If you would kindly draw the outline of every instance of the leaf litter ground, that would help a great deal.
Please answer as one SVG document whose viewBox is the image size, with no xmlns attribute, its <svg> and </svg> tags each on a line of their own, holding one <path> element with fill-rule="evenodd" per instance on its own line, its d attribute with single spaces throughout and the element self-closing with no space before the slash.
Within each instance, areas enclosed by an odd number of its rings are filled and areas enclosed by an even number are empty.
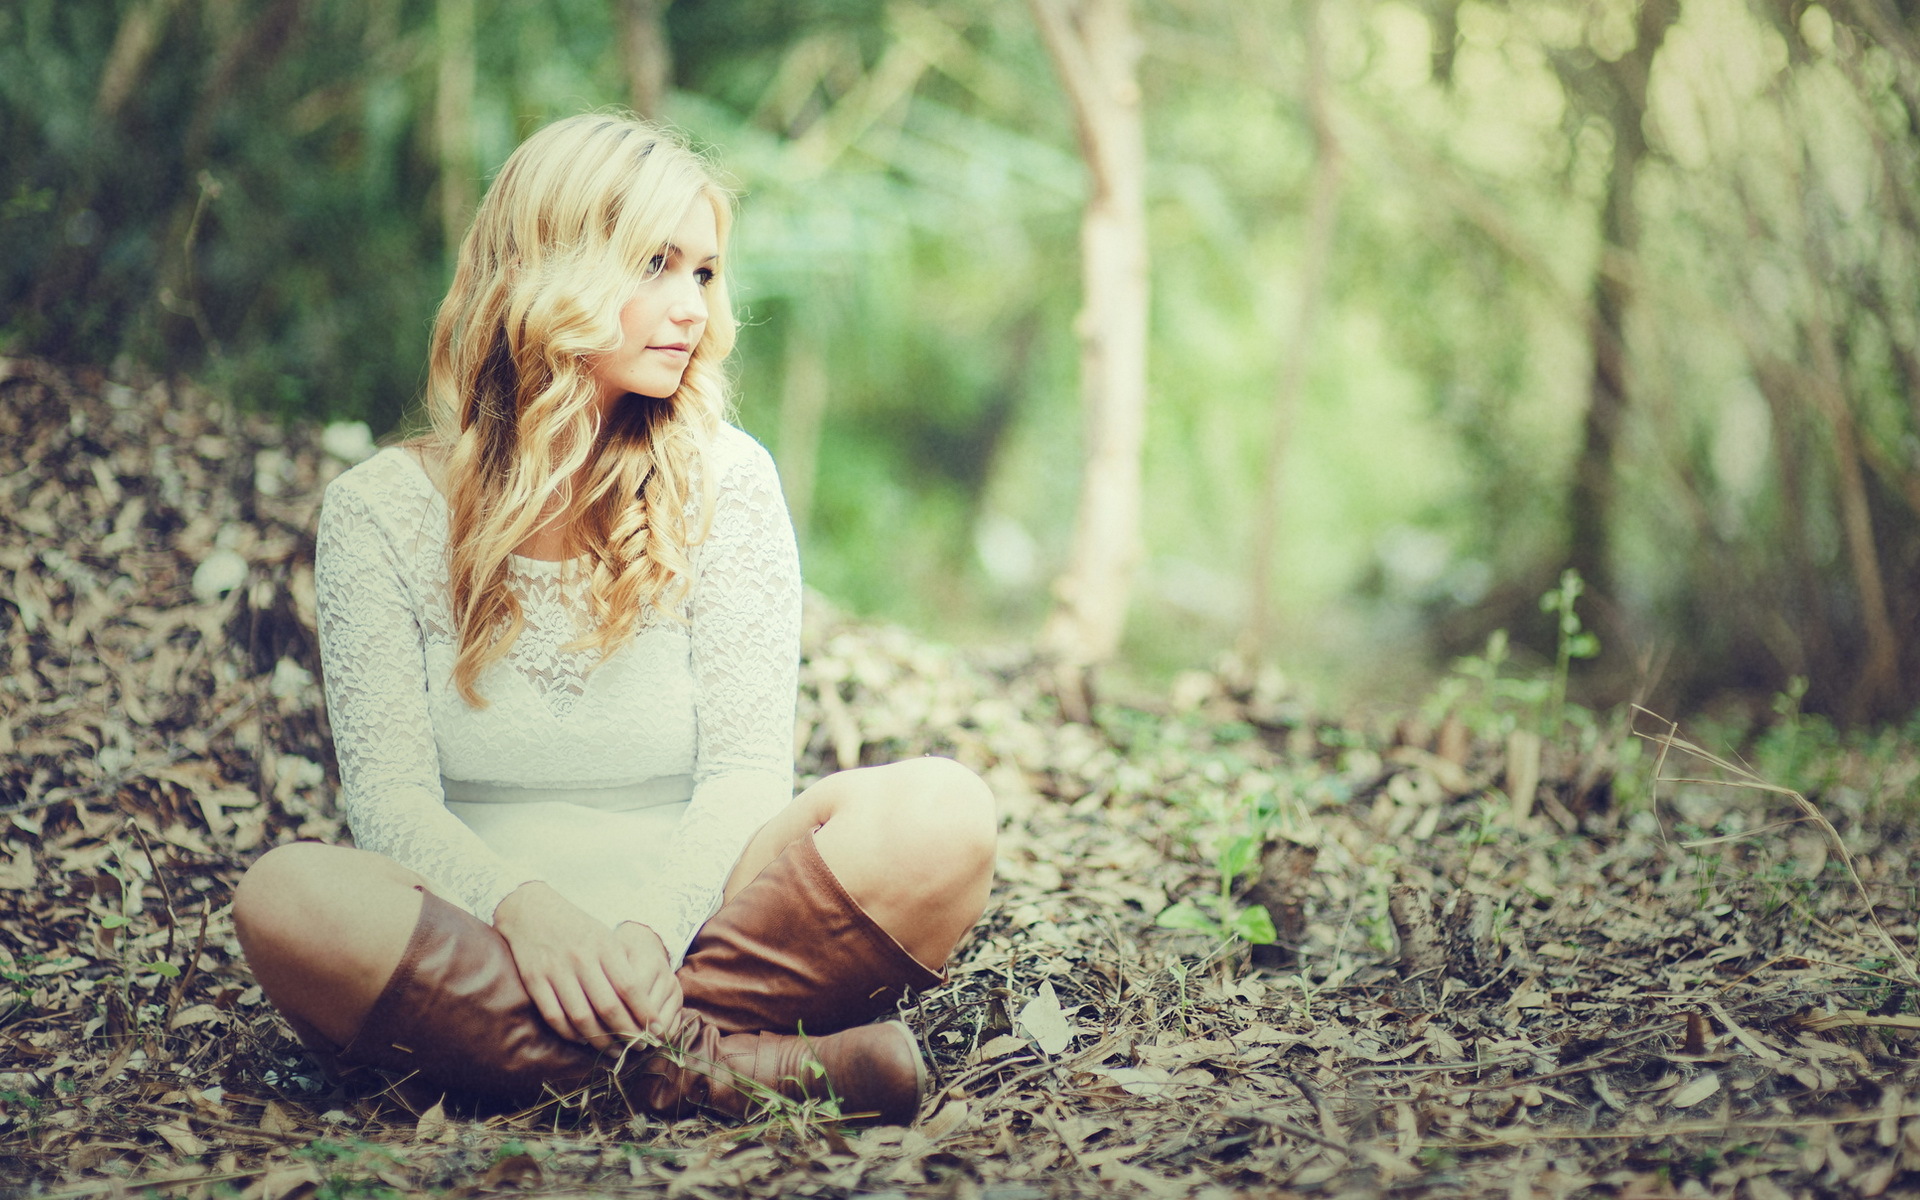
<svg viewBox="0 0 1920 1200">
<path fill-rule="evenodd" d="M 331 1086 L 317 1076 L 238 958 L 228 900 L 244 865 L 267 847 L 298 838 L 343 840 L 313 632 L 312 529 L 321 487 L 343 467 L 315 434 L 228 414 L 201 394 L 0 360 L 0 815 L 0 1192 L 24 1196 L 242 1196 L 257 1200 L 489 1193 L 1034 1198 L 1082 1195 L 1796 1197 L 1911 1194 L 1920 1184 L 1920 1109 L 1910 997 L 1915 884 L 1898 807 L 1920 772 L 1910 759 L 1838 765 L 1813 821 L 1790 796 L 1745 787 L 1664 783 L 1645 801 L 1654 755 L 1627 769 L 1607 751 L 1472 737 L 1458 719 L 1363 728 L 1303 712 L 1267 677 L 1190 672 L 1165 696 L 1102 705 L 1092 726 L 1060 721 L 1042 673 L 1022 653 L 960 652 L 809 611 L 796 741 L 803 776 L 923 753 L 949 754 L 982 771 L 1005 811 L 998 880 L 987 916 L 955 957 L 949 981 L 910 1009 L 938 1082 L 915 1128 L 859 1129 L 795 1108 L 743 1128 L 654 1121 L 575 1101 L 478 1123 Z M 1154 923 L 1168 904 L 1219 893 L 1218 850 L 1251 838 L 1257 862 L 1233 903 L 1264 902 L 1283 944 L 1255 950 Z M 1675 748 L 1660 759 L 1668 776 L 1736 773 Z"/>
</svg>

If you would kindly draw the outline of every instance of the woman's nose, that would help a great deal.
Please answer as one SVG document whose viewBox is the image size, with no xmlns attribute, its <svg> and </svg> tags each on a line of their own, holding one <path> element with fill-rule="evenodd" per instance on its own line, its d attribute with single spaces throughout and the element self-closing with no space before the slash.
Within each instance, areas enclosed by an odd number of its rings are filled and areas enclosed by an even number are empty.
<svg viewBox="0 0 1920 1200">
<path fill-rule="evenodd" d="M 697 283 L 689 283 L 679 290 L 669 317 L 676 323 L 685 324 L 704 323 L 708 314 L 708 310 L 704 293 Z"/>
</svg>

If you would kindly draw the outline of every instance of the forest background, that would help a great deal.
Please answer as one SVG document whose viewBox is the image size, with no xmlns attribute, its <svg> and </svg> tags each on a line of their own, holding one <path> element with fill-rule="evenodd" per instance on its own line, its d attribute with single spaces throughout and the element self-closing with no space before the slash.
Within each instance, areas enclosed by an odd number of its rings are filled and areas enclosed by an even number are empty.
<svg viewBox="0 0 1920 1200">
<path fill-rule="evenodd" d="M 1138 565 L 1121 659 L 1149 679 L 1236 649 L 1340 698 L 1416 694 L 1447 660 L 1510 628 L 1522 654 L 1555 655 L 1555 619 L 1536 602 L 1573 565 L 1588 583 L 1581 605 L 1604 650 L 1581 683 L 1596 703 L 1640 698 L 1677 710 L 1784 691 L 1841 718 L 1891 718 L 1920 703 L 1920 7 L 1905 0 L 1297 0 L 1144 0 L 1123 46 L 1145 148 L 1138 188 L 1151 267 Z M 614 103 L 658 116 L 710 151 L 742 197 L 729 266 L 744 327 L 737 363 L 740 422 L 777 454 L 813 585 L 839 606 L 961 642 L 1030 640 L 1073 541 L 1084 432 L 1077 339 L 1089 146 L 1036 15 L 1063 6 L 854 0 L 128 0 L 118 3 L 7 0 L 0 26 L 0 352 L 187 380 L 244 408 L 392 434 L 412 413 L 452 249 L 486 181 L 521 137 L 551 118 Z"/>
</svg>

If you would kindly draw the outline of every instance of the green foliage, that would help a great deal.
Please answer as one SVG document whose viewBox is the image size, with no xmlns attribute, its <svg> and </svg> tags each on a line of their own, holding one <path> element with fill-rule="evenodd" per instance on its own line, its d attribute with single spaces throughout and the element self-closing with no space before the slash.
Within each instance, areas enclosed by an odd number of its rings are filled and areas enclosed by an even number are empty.
<svg viewBox="0 0 1920 1200">
<path fill-rule="evenodd" d="M 1502 671 L 1511 658 L 1508 633 L 1502 628 L 1489 635 L 1484 652 L 1455 659 L 1451 673 L 1438 684 L 1423 706 L 1423 715 L 1436 722 L 1450 715 L 1460 720 L 1474 735 L 1484 738 L 1503 738 L 1518 726 L 1520 712 L 1540 707 L 1550 693 L 1551 685 L 1545 679 L 1509 676 Z"/>
<path fill-rule="evenodd" d="M 396 1200 L 403 1193 L 382 1177 L 381 1172 L 404 1164 L 404 1159 L 396 1149 L 369 1139 L 354 1137 L 344 1140 L 321 1138 L 292 1150 L 293 1156 L 307 1159 L 320 1167 L 324 1177 L 314 1193 L 316 1200 Z"/>
<path fill-rule="evenodd" d="M 1169 963 L 1169 973 L 1174 979 L 1176 990 L 1176 1008 L 1183 1035 L 1190 1032 L 1188 1020 L 1188 1004 L 1189 1000 L 1187 986 L 1189 971 L 1188 964 L 1183 960 L 1176 959 Z"/>
<path fill-rule="evenodd" d="M 1881 671 L 1858 669 L 1874 629 L 1920 629 L 1920 560 L 1889 552 L 1885 531 L 1910 525 L 1920 330 L 1904 300 L 1920 285 L 1912 37 L 1879 37 L 1841 8 L 1687 5 L 1656 58 L 1644 113 L 1617 111 L 1599 65 L 1619 60 L 1623 3 L 1407 4 L 1366 2 L 1323 9 L 1344 176 L 1322 294 L 1302 296 L 1316 153 L 1298 68 L 1306 45 L 1298 6 L 1163 6 L 1142 69 L 1153 286 L 1142 581 L 1127 653 L 1156 672 L 1200 662 L 1240 632 L 1255 496 L 1281 429 L 1277 652 L 1306 679 L 1404 689 L 1443 626 L 1451 646 L 1526 617 L 1520 583 L 1562 559 L 1598 353 L 1617 353 L 1630 396 L 1610 462 L 1608 603 L 1651 642 L 1678 645 L 1665 680 L 1693 696 L 1721 686 L 1771 690 L 1797 671 L 1810 710 L 1887 715 L 1920 699 L 1909 646 Z M 809 579 L 842 606 L 966 637 L 1030 633 L 1071 535 L 1083 425 L 1078 386 L 1078 225 L 1087 182 L 1069 109 L 1023 6 L 719 0 L 665 7 L 675 86 L 664 116 L 711 150 L 744 196 L 729 264 L 746 325 L 738 356 L 742 423 L 774 448 L 793 492 Z M 393 0 L 92 5 L 20 0 L 0 7 L 0 351 L 190 377 L 242 405 L 292 416 L 364 419 L 386 434 L 418 396 L 429 322 L 449 276 L 442 198 L 484 182 L 524 133 L 554 116 L 625 100 L 618 4 L 572 0 L 486 9 L 469 62 L 452 62 L 432 5 Z M 1489 736 L 1529 719 L 1560 729 L 1569 664 L 1593 651 L 1563 580 L 1546 695 L 1504 676 L 1492 643 L 1455 698 Z M 1273 407 L 1287 329 L 1310 302 L 1315 334 L 1293 411 Z M 441 144 L 442 66 L 474 77 L 466 151 Z M 1636 333 L 1619 347 L 1593 335 L 1594 296 L 1621 287 Z M 1635 245 L 1601 245 L 1611 181 L 1631 177 Z M 1636 172 L 1619 164 L 1618 120 L 1647 133 Z"/>
<path fill-rule="evenodd" d="M 1513 655 L 1506 630 L 1494 630 L 1481 654 L 1456 658 L 1450 675 L 1438 684 L 1423 705 L 1423 716 L 1435 723 L 1451 715 L 1478 737 L 1497 740 L 1528 726 L 1547 738 L 1557 738 L 1571 726 L 1590 746 L 1597 735 L 1597 721 L 1592 711 L 1566 701 L 1572 661 L 1595 658 L 1601 651 L 1597 637 L 1585 628 L 1575 606 L 1586 585 L 1577 571 L 1566 569 L 1556 587 L 1540 596 L 1540 610 L 1554 617 L 1556 642 L 1553 666 L 1549 673 L 1507 673 Z"/>
<path fill-rule="evenodd" d="M 1270 916 L 1263 906 L 1238 907 L 1216 895 L 1202 894 L 1194 901 L 1181 901 L 1162 911 L 1155 920 L 1161 928 L 1181 929 L 1205 933 L 1215 938 L 1240 940 L 1257 945 L 1272 944 L 1277 936 Z"/>
<path fill-rule="evenodd" d="M 1598 655 L 1600 647 L 1597 638 L 1585 629 L 1576 611 L 1576 601 L 1584 589 L 1584 581 L 1576 570 L 1569 568 L 1562 573 L 1558 587 L 1544 594 L 1540 602 L 1541 611 L 1555 615 L 1556 650 L 1552 684 L 1539 721 L 1540 732 L 1546 736 L 1556 736 L 1561 727 L 1566 711 L 1566 692 L 1571 662 L 1576 659 L 1589 659 Z"/>
<path fill-rule="evenodd" d="M 678 1165 L 682 1156 L 680 1151 L 672 1148 L 637 1142 L 624 1142 L 619 1145 L 619 1152 L 629 1160 L 657 1159 L 669 1165 Z"/>
<path fill-rule="evenodd" d="M 1834 781 L 1843 764 L 1845 740 L 1830 720 L 1818 715 L 1804 714 L 1800 708 L 1810 684 L 1805 676 L 1793 676 L 1785 689 L 1772 699 L 1773 719 L 1754 741 L 1752 752 L 1755 772 L 1776 783 L 1810 795 L 1819 793 Z"/>
<path fill-rule="evenodd" d="M 1218 890 L 1174 903 L 1157 915 L 1156 924 L 1163 928 L 1191 930 L 1224 940 L 1237 940 L 1256 945 L 1272 944 L 1277 936 L 1270 914 L 1263 905 L 1238 905 L 1233 895 L 1241 879 L 1257 873 L 1267 836 L 1266 825 L 1256 820 L 1255 832 L 1218 836 L 1212 861 Z M 1246 805 L 1245 812 L 1251 818 L 1258 812 L 1258 805 Z"/>
</svg>

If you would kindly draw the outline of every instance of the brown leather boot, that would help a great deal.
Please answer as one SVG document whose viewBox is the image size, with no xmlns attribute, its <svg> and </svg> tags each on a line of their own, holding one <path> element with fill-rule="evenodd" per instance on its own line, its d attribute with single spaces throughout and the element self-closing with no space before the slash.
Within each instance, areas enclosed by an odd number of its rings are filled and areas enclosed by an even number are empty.
<svg viewBox="0 0 1920 1200">
<path fill-rule="evenodd" d="M 811 832 L 792 842 L 764 871 L 723 905 L 701 928 L 677 973 L 686 1004 L 726 1032 L 766 1031 L 822 1035 L 862 1025 L 892 1011 L 903 996 L 940 985 L 946 978 L 917 961 L 848 894 L 818 852 Z"/>
<path fill-rule="evenodd" d="M 838 1096 L 842 1114 L 877 1113 L 885 1121 L 910 1122 L 917 1112 L 926 1076 L 912 1032 L 897 1022 L 815 1038 L 770 1034 L 728 1034 L 687 1004 L 667 1048 L 635 1047 L 620 1056 L 604 1055 L 558 1036 L 543 1020 L 522 983 L 510 949 L 498 931 L 431 893 L 424 893 L 421 914 L 403 957 L 350 1045 L 337 1049 L 297 1022 L 296 1030 L 336 1071 L 369 1068 L 403 1077 L 395 1093 L 415 1104 L 443 1093 L 457 1105 L 495 1112 L 526 1107 L 548 1098 L 602 1086 L 626 1095 L 630 1104 L 661 1116 L 676 1117 L 700 1110 L 740 1120 L 768 1106 L 774 1096 L 799 1101 Z"/>
<path fill-rule="evenodd" d="M 648 1053 L 639 1070 L 621 1069 L 616 1074 L 639 1108 L 670 1119 L 703 1110 L 741 1121 L 788 1101 L 835 1101 L 837 1116 L 848 1119 L 875 1119 L 884 1124 L 912 1124 L 926 1091 L 926 1072 L 915 1037 L 904 1023 L 896 1021 L 862 1026 L 817 1038 L 769 1033 L 725 1034 L 698 1014 L 684 1012 L 671 1046 Z"/>
<path fill-rule="evenodd" d="M 366 1067 L 402 1077 L 395 1092 L 410 1103 L 430 1093 L 461 1097 L 486 1108 L 519 1108 L 538 1102 L 548 1088 L 565 1094 L 591 1080 L 599 1056 L 594 1050 L 558 1036 L 546 1025 L 522 983 L 510 949 L 498 931 L 436 895 L 423 891 L 422 910 L 403 956 L 351 1042 L 333 1054 L 333 1065 L 347 1070 Z"/>
</svg>

